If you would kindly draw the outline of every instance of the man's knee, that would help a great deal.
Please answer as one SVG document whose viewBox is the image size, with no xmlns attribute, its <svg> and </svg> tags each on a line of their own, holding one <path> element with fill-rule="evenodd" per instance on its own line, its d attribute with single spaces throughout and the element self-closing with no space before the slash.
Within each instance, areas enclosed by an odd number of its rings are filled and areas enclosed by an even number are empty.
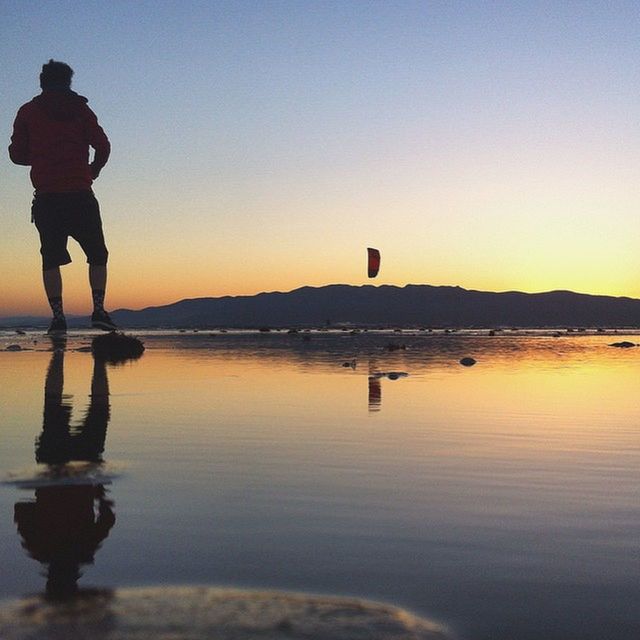
<svg viewBox="0 0 640 640">
<path fill-rule="evenodd" d="M 106 266 L 108 261 L 108 257 L 109 253 L 105 246 L 104 248 L 91 252 L 91 254 L 87 256 L 87 263 L 91 266 Z"/>
</svg>

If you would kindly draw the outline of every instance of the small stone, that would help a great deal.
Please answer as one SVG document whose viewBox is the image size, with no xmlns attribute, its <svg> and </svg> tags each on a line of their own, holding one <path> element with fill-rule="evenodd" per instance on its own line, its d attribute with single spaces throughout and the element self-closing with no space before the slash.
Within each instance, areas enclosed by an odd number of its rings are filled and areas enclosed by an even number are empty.
<svg viewBox="0 0 640 640">
<path fill-rule="evenodd" d="M 619 342 L 613 343 L 609 345 L 608 346 L 620 348 L 629 348 L 637 346 L 636 344 L 628 341 L 621 341 L 623 342 Z"/>
<path fill-rule="evenodd" d="M 463 357 L 459 362 L 461 365 L 469 367 L 475 365 L 477 361 L 474 358 L 470 357 Z"/>
<path fill-rule="evenodd" d="M 22 351 L 22 347 L 20 345 L 16 344 L 13 344 L 6 347 L 6 351 Z"/>
</svg>

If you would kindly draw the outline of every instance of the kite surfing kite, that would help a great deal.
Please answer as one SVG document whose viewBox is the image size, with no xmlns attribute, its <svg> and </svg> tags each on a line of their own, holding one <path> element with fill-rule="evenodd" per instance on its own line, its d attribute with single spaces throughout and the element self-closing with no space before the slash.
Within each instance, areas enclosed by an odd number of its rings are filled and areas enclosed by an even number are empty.
<svg viewBox="0 0 640 640">
<path fill-rule="evenodd" d="M 368 278 L 374 278 L 377 276 L 380 266 L 380 253 L 378 249 L 372 248 L 367 248 L 368 260 Z"/>
</svg>

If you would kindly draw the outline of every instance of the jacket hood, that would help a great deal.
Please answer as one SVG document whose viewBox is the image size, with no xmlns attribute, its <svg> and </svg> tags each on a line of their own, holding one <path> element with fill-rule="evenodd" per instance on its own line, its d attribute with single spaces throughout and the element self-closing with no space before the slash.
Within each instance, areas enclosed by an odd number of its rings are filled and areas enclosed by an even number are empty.
<svg viewBox="0 0 640 640">
<path fill-rule="evenodd" d="M 32 102 L 45 111 L 48 117 L 57 121 L 72 121 L 79 117 L 81 113 L 85 110 L 88 100 L 84 97 L 70 90 L 59 91 L 58 90 L 44 90 L 40 95 L 35 97 Z"/>
</svg>

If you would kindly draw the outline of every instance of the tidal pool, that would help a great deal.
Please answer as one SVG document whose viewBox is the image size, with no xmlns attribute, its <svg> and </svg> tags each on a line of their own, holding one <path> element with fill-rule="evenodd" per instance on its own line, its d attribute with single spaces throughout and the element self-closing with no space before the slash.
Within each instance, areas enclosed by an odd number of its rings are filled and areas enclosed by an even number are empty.
<svg viewBox="0 0 640 640">
<path fill-rule="evenodd" d="M 638 335 L 449 335 L 338 332 L 305 334 L 201 333 L 193 334 L 151 332 L 141 336 L 147 348 L 141 359 L 116 366 L 98 362 L 85 350 L 90 338 L 78 332 L 55 352 L 42 334 L 0 335 L 0 407 L 2 426 L 0 457 L 0 597 L 13 599 L 34 594 L 183 585 L 305 593 L 385 602 L 445 625 L 449 634 L 464 640 L 591 639 L 626 640 L 640 636 L 640 348 L 616 349 L 608 344 L 625 339 L 640 343 Z M 475 366 L 460 366 L 462 357 L 474 357 Z M 24 350 L 5 351 L 17 342 Z"/>
</svg>

